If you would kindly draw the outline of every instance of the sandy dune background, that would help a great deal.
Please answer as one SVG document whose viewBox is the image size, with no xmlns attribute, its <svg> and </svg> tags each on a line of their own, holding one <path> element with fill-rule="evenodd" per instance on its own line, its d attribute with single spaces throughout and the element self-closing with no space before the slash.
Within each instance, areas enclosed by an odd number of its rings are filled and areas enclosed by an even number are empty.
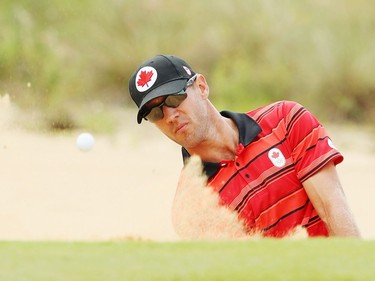
<svg viewBox="0 0 375 281">
<path fill-rule="evenodd" d="M 133 112 L 124 112 L 122 129 L 116 134 L 109 136 L 95 135 L 96 141 L 94 148 L 88 152 L 82 152 L 76 146 L 76 139 L 80 131 L 63 135 L 29 132 L 21 129 L 15 123 L 16 115 L 9 104 L 3 101 L 0 105 L 0 240 L 100 240 L 130 238 L 129 237 L 164 241 L 179 239 L 172 228 L 170 211 L 179 173 L 182 167 L 180 148 L 158 132 L 153 126 L 145 122 L 138 126 Z M 348 200 L 364 238 L 375 239 L 375 205 L 373 201 L 375 194 L 374 178 L 375 170 L 375 147 L 373 141 L 374 134 L 369 129 L 326 125 L 336 145 L 345 156 L 345 161 L 338 168 Z"/>
</svg>

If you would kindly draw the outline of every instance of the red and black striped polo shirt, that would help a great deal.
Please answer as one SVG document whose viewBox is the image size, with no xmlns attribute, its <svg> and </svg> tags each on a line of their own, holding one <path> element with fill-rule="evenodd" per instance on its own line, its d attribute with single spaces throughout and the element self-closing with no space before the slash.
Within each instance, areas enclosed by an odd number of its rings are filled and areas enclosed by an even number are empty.
<svg viewBox="0 0 375 281">
<path fill-rule="evenodd" d="M 225 117 L 231 118 L 237 125 L 239 132 L 239 142 L 236 155 L 234 160 L 217 163 L 204 162 L 204 169 L 208 177 L 208 185 L 218 192 L 222 203 L 238 213 L 239 218 L 242 219 L 249 233 L 254 232 L 260 232 L 265 236 L 282 237 L 299 225 L 305 227 L 310 236 L 328 236 L 326 226 L 317 214 L 302 185 L 304 181 L 316 173 L 329 162 L 340 163 L 343 159 L 342 155 L 335 149 L 325 130 L 316 117 L 298 103 L 287 101 L 283 101 L 268 105 L 246 113 L 220 112 Z M 188 153 L 183 147 L 183 158 L 189 157 Z"/>
</svg>

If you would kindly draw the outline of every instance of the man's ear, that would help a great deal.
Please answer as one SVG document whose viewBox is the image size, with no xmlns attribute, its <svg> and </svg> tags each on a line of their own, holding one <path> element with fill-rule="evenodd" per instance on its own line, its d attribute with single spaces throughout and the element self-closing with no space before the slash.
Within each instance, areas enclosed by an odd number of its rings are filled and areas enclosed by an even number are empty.
<svg viewBox="0 0 375 281">
<path fill-rule="evenodd" d="M 196 86 L 200 89 L 201 96 L 203 99 L 207 99 L 209 95 L 209 87 L 207 82 L 205 78 L 202 74 L 197 74 L 196 82 Z"/>
</svg>

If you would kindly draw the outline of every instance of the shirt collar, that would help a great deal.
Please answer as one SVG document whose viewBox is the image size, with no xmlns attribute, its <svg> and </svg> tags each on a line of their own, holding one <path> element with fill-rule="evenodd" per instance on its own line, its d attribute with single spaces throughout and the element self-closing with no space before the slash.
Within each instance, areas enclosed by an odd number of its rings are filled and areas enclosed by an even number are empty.
<svg viewBox="0 0 375 281">
<path fill-rule="evenodd" d="M 232 119 L 238 128 L 239 132 L 239 143 L 245 147 L 251 143 L 262 130 L 258 123 L 248 115 L 244 113 L 237 113 L 229 111 L 223 111 L 219 113 L 225 117 Z M 211 176 L 215 175 L 220 167 L 220 163 L 210 162 L 203 162 L 203 166 L 205 174 L 210 178 Z M 190 157 L 190 155 L 186 149 L 182 146 L 182 153 L 184 164 Z"/>
</svg>

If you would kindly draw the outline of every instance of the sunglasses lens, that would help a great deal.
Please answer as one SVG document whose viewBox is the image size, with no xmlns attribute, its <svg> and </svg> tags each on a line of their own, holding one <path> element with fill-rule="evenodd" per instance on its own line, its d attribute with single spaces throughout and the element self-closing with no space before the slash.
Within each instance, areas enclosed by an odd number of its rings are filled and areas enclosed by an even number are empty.
<svg viewBox="0 0 375 281">
<path fill-rule="evenodd" d="M 162 108 L 163 106 L 164 105 L 168 107 L 176 108 L 186 99 L 187 95 L 186 93 L 184 94 L 167 96 L 163 102 L 156 106 L 150 109 L 149 109 L 148 113 L 145 114 L 143 118 L 151 122 L 155 122 L 163 118 L 164 116 Z"/>
<path fill-rule="evenodd" d="M 185 100 L 187 96 L 186 94 L 181 94 L 183 95 L 171 95 L 167 97 L 165 101 L 165 105 L 169 107 L 176 108 Z"/>
<path fill-rule="evenodd" d="M 144 116 L 145 119 L 151 121 L 149 122 L 154 122 L 159 120 L 163 118 L 164 114 L 163 116 L 162 108 L 160 107 L 153 107 L 148 114 Z"/>
</svg>

